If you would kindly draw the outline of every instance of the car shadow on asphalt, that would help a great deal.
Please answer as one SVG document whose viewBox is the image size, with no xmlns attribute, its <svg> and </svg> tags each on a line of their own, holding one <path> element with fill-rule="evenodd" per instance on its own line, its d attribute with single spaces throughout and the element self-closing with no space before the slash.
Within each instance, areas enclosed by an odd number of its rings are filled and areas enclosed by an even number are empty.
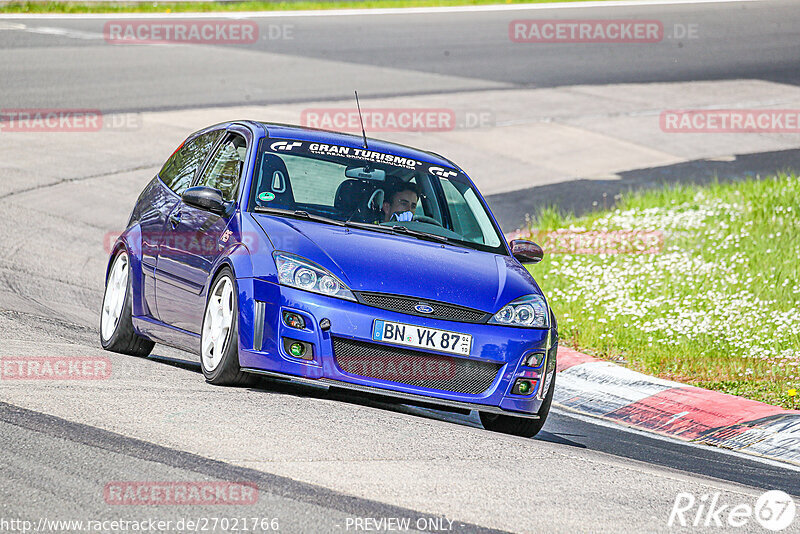
<svg viewBox="0 0 800 534">
<path fill-rule="evenodd" d="M 620 172 L 612 179 L 579 179 L 487 196 L 486 200 L 504 232 L 509 233 L 526 226 L 526 216 L 533 217 L 544 208 L 554 206 L 561 212 L 579 215 L 596 210 L 612 208 L 621 194 L 631 191 L 658 188 L 673 184 L 693 184 L 704 185 L 714 181 L 729 182 L 759 177 L 766 177 L 781 172 L 800 170 L 800 149 L 738 155 L 728 160 L 697 160 L 665 166 Z"/>
<path fill-rule="evenodd" d="M 477 412 L 440 410 L 434 405 L 412 405 L 402 403 L 393 398 L 335 387 L 306 385 L 285 380 L 253 375 L 253 382 L 246 387 L 250 390 L 270 394 L 278 394 L 306 398 L 312 398 L 344 402 L 355 405 L 388 411 L 465 426 L 483 429 Z M 200 362 L 187 359 L 191 356 L 187 352 L 185 360 L 179 356 L 168 356 L 158 353 L 158 345 L 156 351 L 148 357 L 149 360 L 201 374 Z M 545 426 L 534 439 L 573 447 L 586 448 L 583 444 L 569 440 L 558 434 L 548 432 Z"/>
</svg>

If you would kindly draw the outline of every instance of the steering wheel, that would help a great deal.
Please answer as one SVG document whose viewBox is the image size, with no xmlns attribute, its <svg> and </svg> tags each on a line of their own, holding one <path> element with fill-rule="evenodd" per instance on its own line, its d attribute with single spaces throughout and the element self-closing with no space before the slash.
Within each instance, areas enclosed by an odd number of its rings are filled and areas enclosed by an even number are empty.
<svg viewBox="0 0 800 534">
<path fill-rule="evenodd" d="M 385 194 L 383 189 L 377 188 L 368 199 L 366 207 L 368 211 L 373 211 L 380 212 L 382 205 L 384 202 Z"/>
<path fill-rule="evenodd" d="M 361 222 L 372 222 L 381 217 L 381 207 L 383 203 L 384 195 L 384 191 L 380 188 L 375 190 L 369 198 L 364 204 L 356 205 L 355 210 L 348 214 L 347 213 L 343 214 L 348 217 L 348 220 L 355 220 Z"/>
<path fill-rule="evenodd" d="M 435 225 L 441 227 L 443 227 L 442 223 L 435 219 L 431 217 L 423 215 L 418 215 L 420 216 L 415 215 L 412 219 L 412 221 L 417 221 L 421 222 Z"/>
</svg>

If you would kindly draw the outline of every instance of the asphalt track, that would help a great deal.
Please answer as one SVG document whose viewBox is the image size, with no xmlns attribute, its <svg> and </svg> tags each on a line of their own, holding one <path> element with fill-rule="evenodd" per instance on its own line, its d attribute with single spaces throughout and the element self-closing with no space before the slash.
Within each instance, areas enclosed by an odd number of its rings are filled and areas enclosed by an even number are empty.
<svg viewBox="0 0 800 534">
<path fill-rule="evenodd" d="M 671 532 L 666 523 L 678 492 L 719 495 L 724 503 L 751 503 L 765 490 L 778 488 L 800 497 L 800 472 L 784 466 L 639 433 L 556 409 L 541 434 L 531 441 L 480 430 L 475 417 L 394 405 L 339 393 L 264 381 L 249 389 L 215 388 L 204 383 L 191 356 L 159 346 L 149 360 L 110 355 L 99 350 L 97 327 L 106 254 L 101 244 L 105 233 L 123 226 L 135 196 L 153 173 L 158 158 L 132 146 L 89 144 L 25 134 L 11 152 L 0 133 L 1 174 L 4 182 L 0 202 L 0 356 L 110 356 L 113 373 L 107 381 L 0 381 L 0 519 L 132 519 L 254 516 L 279 519 L 282 532 L 356 532 L 354 518 L 411 518 L 431 530 L 443 516 L 452 531 L 587 532 Z M 559 48 L 533 54 L 508 45 L 508 20 L 535 16 L 524 12 L 281 19 L 277 24 L 296 23 L 295 42 L 267 42 L 255 47 L 112 47 L 94 37 L 102 20 L 7 20 L 0 24 L 24 23 L 27 28 L 58 28 L 62 31 L 0 30 L 2 107 L 79 107 L 134 111 L 346 98 L 354 84 L 378 96 L 585 83 L 602 84 L 631 81 L 758 78 L 796 85 L 800 71 L 799 10 L 788 1 L 677 6 L 613 8 L 601 13 L 574 7 L 567 13 L 536 12 L 535 17 L 645 17 L 699 24 L 703 45 L 664 43 L 663 49 L 624 50 L 613 46 Z M 103 503 L 104 485 L 116 480 L 251 481 L 260 487 L 259 503 L 246 507 L 195 506 L 125 507 Z M 753 520 L 736 532 L 764 532 Z M 712 526 L 682 529 L 688 532 L 726 530 Z M 114 157 L 131 165 L 105 169 Z M 61 172 L 68 180 L 48 180 Z"/>
<path fill-rule="evenodd" d="M 103 38 L 104 19 L 24 19 L 7 21 L 26 25 L 26 31 L 0 30 L 3 101 L 22 107 L 85 107 L 111 112 L 344 99 L 350 100 L 354 86 L 365 97 L 466 91 L 464 90 L 700 80 L 760 79 L 795 84 L 800 83 L 800 41 L 797 37 L 800 11 L 792 0 L 677 5 L 492 11 L 404 15 L 281 17 L 256 18 L 261 40 L 242 46 L 166 47 L 109 46 Z M 515 19 L 641 19 L 662 21 L 665 39 L 658 44 L 519 44 L 509 40 L 509 23 Z M 695 32 L 683 39 L 674 36 L 691 29 Z"/>
</svg>

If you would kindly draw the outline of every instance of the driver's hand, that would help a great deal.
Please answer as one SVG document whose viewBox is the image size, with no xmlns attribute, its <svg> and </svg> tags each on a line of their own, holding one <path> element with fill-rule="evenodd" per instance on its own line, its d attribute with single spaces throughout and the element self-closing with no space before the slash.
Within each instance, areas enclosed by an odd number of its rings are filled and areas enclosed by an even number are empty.
<svg viewBox="0 0 800 534">
<path fill-rule="evenodd" d="M 399 222 L 407 222 L 412 221 L 413 217 L 413 211 L 406 211 L 404 212 L 398 212 L 393 214 L 391 220 L 395 220 Z"/>
</svg>

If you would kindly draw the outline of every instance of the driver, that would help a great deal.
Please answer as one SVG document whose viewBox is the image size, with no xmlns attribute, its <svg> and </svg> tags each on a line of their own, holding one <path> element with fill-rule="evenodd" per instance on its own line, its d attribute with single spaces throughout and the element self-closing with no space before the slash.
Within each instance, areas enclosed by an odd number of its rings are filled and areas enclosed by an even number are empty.
<svg viewBox="0 0 800 534">
<path fill-rule="evenodd" d="M 383 222 L 398 221 L 411 221 L 414 215 L 420 196 L 420 191 L 418 186 L 413 183 L 400 181 L 392 187 L 388 189 L 382 209 Z"/>
</svg>

